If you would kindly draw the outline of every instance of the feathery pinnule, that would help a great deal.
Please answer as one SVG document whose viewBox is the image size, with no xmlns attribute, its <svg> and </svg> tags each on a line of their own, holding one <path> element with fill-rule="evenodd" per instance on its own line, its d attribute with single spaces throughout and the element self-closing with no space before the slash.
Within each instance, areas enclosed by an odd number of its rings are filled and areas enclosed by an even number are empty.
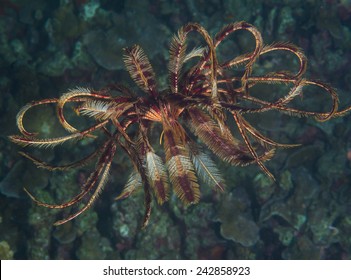
<svg viewBox="0 0 351 280">
<path fill-rule="evenodd" d="M 188 110 L 188 113 L 190 120 L 188 124 L 195 135 L 215 154 L 222 159 L 230 163 L 235 165 L 245 163 L 249 160 L 250 156 L 245 148 L 238 140 L 233 137 L 228 128 L 223 132 L 218 125 L 210 116 L 199 109 L 194 107 Z"/>
<path fill-rule="evenodd" d="M 164 119 L 163 124 L 165 158 L 171 184 L 177 196 L 186 204 L 197 203 L 200 197 L 200 192 L 193 164 L 190 158 L 189 149 L 185 142 L 185 130 L 178 124 L 173 122 L 172 126 Z"/>
<path fill-rule="evenodd" d="M 137 45 L 125 49 L 125 54 L 123 58 L 126 68 L 134 82 L 145 92 L 150 94 L 155 97 L 157 93 L 156 92 L 156 81 L 154 72 L 150 63 L 147 57 L 141 47 Z"/>
<path fill-rule="evenodd" d="M 170 56 L 168 68 L 169 70 L 169 76 L 171 92 L 177 94 L 179 89 L 179 79 L 181 75 L 181 70 L 185 59 L 186 53 L 186 35 L 183 30 L 184 29 L 180 29 L 177 34 L 173 36 L 170 46 Z"/>
<path fill-rule="evenodd" d="M 158 156 L 155 152 L 151 150 L 146 153 L 146 175 L 149 183 L 154 193 L 159 204 L 161 205 L 168 200 L 169 196 L 169 192 L 170 190 L 168 180 L 168 175 L 164 164 L 162 158 Z"/>
<path fill-rule="evenodd" d="M 129 176 L 127 182 L 123 188 L 122 192 L 114 199 L 117 200 L 118 200 L 127 198 L 138 190 L 142 188 L 142 179 L 140 173 L 133 168 L 132 171 Z"/>
<path fill-rule="evenodd" d="M 190 145 L 191 157 L 196 173 L 201 180 L 208 186 L 210 186 L 221 191 L 224 191 L 225 183 L 223 178 L 220 172 L 215 163 L 207 153 L 201 151 L 193 145 Z"/>
</svg>

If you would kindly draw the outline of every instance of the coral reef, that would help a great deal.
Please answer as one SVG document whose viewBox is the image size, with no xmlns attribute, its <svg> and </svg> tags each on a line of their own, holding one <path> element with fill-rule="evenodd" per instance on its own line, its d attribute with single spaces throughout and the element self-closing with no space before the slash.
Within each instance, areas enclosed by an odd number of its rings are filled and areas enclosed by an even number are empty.
<svg viewBox="0 0 351 280">
<path fill-rule="evenodd" d="M 252 218 L 251 211 L 250 203 L 245 193 L 242 189 L 237 188 L 225 198 L 222 200 L 218 214 L 218 218 L 221 223 L 221 235 L 225 238 L 236 242 L 246 247 L 254 246 L 258 242 L 259 238 L 259 228 Z"/>
<path fill-rule="evenodd" d="M 268 115 L 265 120 L 253 120 L 273 138 L 285 143 L 303 143 L 301 147 L 280 151 L 268 167 L 277 179 L 275 183 L 267 182 L 265 177 L 259 176 L 257 168 L 229 168 L 223 163 L 220 168 L 227 183 L 226 195 L 220 195 L 209 190 L 203 194 L 203 200 L 195 207 L 185 208 L 174 200 L 160 209 L 155 205 L 153 222 L 143 231 L 138 231 L 138 223 L 144 212 L 138 206 L 143 204 L 143 196 L 138 194 L 130 200 L 117 203 L 113 201 L 126 180 L 125 174 L 130 167 L 123 155 L 113 161 L 119 168 L 111 172 L 113 188 L 108 188 L 90 211 L 73 222 L 58 228 L 51 226 L 58 214 L 32 204 L 23 191 L 23 186 L 35 191 L 38 197 L 48 202 L 61 201 L 77 191 L 75 187 L 87 177 L 89 168 L 85 167 L 65 175 L 57 170 L 54 176 L 43 170 L 32 168 L 17 155 L 18 150 L 7 140 L 7 136 L 16 133 L 13 125 L 19 108 L 28 102 L 44 98 L 57 98 L 58 94 L 77 85 L 99 88 L 115 80 L 130 82 L 127 74 L 122 71 L 122 58 L 118 52 L 136 42 L 144 47 L 164 88 L 167 80 L 165 69 L 168 45 L 172 34 L 187 22 L 198 22 L 214 35 L 226 23 L 244 20 L 256 26 L 268 43 L 288 41 L 300 46 L 304 49 L 309 60 L 308 76 L 330 82 L 337 90 L 341 100 L 340 106 L 351 103 L 351 70 L 349 63 L 351 56 L 351 22 L 349 1 L 278 1 L 274 0 L 226 1 L 141 1 L 115 1 L 97 0 L 79 1 L 7 0 L 0 6 L 0 92 L 0 134 L 0 244 L 1 258 L 28 259 L 134 259 L 138 258 L 175 259 L 351 259 L 351 194 L 349 186 L 351 179 L 351 151 L 349 116 L 322 123 L 303 119 L 277 118 Z M 70 146 L 70 153 L 62 147 L 54 152 L 44 151 L 35 155 L 46 158 L 57 164 L 65 164 L 65 156 L 74 161 L 74 155 L 91 153 L 89 142 Z M 58 126 L 43 125 L 54 114 L 50 107 L 42 116 L 33 110 L 33 130 L 58 135 L 62 132 L 47 130 Z M 237 35 L 228 46 L 223 46 L 223 56 L 239 52 L 251 44 L 249 38 Z M 248 242 L 236 233 L 235 222 L 224 217 L 233 210 L 247 228 L 253 228 Z M 258 62 L 268 72 L 285 63 L 289 68 L 297 65 L 297 61 L 284 60 L 283 56 Z M 325 110 L 322 100 L 315 105 L 307 92 L 303 97 L 304 103 L 318 110 Z M 267 88 L 262 88 L 262 94 L 267 93 Z"/>
<path fill-rule="evenodd" d="M 0 259 L 3 260 L 9 260 L 13 259 L 14 252 L 13 254 L 13 252 L 10 248 L 9 244 L 5 241 L 1 241 L 0 244 Z"/>
</svg>

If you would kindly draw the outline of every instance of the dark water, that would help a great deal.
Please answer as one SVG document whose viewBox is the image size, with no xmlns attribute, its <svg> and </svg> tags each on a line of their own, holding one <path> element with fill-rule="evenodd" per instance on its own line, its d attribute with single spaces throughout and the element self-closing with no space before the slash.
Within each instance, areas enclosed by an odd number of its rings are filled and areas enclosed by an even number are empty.
<svg viewBox="0 0 351 280">
<path fill-rule="evenodd" d="M 25 193 L 23 187 L 27 188 L 39 199 L 48 203 L 63 203 L 74 196 L 94 168 L 93 164 L 66 171 L 48 171 L 38 168 L 30 161 L 17 153 L 24 150 L 41 159 L 54 164 L 63 164 L 72 162 L 91 153 L 102 141 L 90 139 L 58 146 L 53 149 L 23 148 L 10 142 L 7 136 L 17 134 L 16 115 L 20 108 L 31 101 L 59 97 L 69 89 L 81 87 L 98 89 L 112 83 L 121 83 L 139 91 L 122 65 L 123 48 L 137 44 L 142 47 L 153 65 L 160 88 L 167 88 L 167 73 L 170 39 L 179 28 L 189 22 L 198 22 L 212 35 L 216 34 L 225 24 L 243 20 L 253 24 L 261 33 L 265 44 L 276 42 L 290 42 L 302 48 L 309 60 L 306 77 L 323 81 L 333 86 L 339 95 L 341 109 L 351 105 L 351 1 L 257 1 L 114 1 L 100 0 L 50 1 L 0 0 L 0 128 L 0 257 L 19 259 L 350 259 L 351 249 L 351 131 L 349 115 L 323 122 L 281 114 L 264 114 L 252 117 L 251 122 L 260 132 L 276 141 L 284 143 L 302 143 L 299 147 L 277 150 L 275 156 L 266 165 L 277 181 L 272 181 L 255 165 L 244 167 L 231 166 L 214 157 L 226 182 L 226 188 L 223 195 L 204 185 L 201 189 L 201 198 L 198 204 L 186 207 L 173 195 L 162 207 L 154 201 L 149 225 L 143 230 L 139 229 L 145 209 L 142 190 L 126 200 L 114 201 L 126 182 L 131 166 L 127 155 L 120 148 L 112 165 L 109 181 L 93 207 L 74 220 L 58 227 L 52 226 L 55 221 L 67 216 L 71 212 L 53 210 L 35 205 Z M 57 120 L 53 106 L 39 106 L 28 112 L 23 124 L 31 131 L 40 131 L 42 137 L 56 137 L 66 135 Z M 258 73 L 296 69 L 297 61 L 295 57 L 283 52 L 276 52 L 260 59 L 254 69 Z M 237 32 L 218 48 L 219 58 L 233 57 L 253 50 L 253 39 L 244 32 Z M 330 109 L 330 100 L 325 93 L 316 87 L 309 87 L 296 105 L 318 111 Z M 289 87 L 271 84 L 258 89 L 258 93 L 269 99 L 289 91 Z M 201 41 L 200 35 L 192 34 L 189 41 L 190 47 Z M 87 120 L 74 117 L 73 122 L 77 126 L 86 124 Z M 154 136 L 158 143 L 159 134 Z"/>
</svg>

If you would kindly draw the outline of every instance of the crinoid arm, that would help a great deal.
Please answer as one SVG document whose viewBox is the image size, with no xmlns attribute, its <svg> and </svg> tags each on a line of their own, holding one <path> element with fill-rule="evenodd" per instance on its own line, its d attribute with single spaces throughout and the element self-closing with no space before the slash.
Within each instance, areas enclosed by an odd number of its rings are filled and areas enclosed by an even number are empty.
<svg viewBox="0 0 351 280">
<path fill-rule="evenodd" d="M 233 116 L 236 123 L 238 127 L 240 133 L 250 153 L 254 159 L 254 160 L 259 166 L 265 174 L 269 176 L 270 178 L 274 180 L 274 176 L 273 175 L 266 167 L 263 163 L 261 158 L 258 155 L 256 151 L 253 147 L 248 137 L 244 127 L 245 127 L 245 123 L 244 125 L 239 114 L 235 113 L 233 113 Z"/>
<path fill-rule="evenodd" d="M 85 157 L 75 162 L 67 164 L 61 165 L 53 165 L 39 159 L 33 156 L 28 153 L 23 152 L 19 152 L 20 155 L 32 161 L 37 167 L 45 169 L 52 171 L 56 171 L 58 170 L 62 171 L 76 168 L 81 167 L 87 164 L 95 158 L 96 158 L 101 151 L 99 150 L 101 149 L 97 149 L 97 150 Z"/>
<path fill-rule="evenodd" d="M 122 192 L 114 199 L 117 200 L 118 200 L 127 198 L 133 194 L 138 190 L 142 188 L 143 182 L 142 183 L 142 178 L 139 172 L 133 168 L 133 169 L 128 178 L 127 182 L 123 188 Z"/>
<path fill-rule="evenodd" d="M 170 56 L 168 68 L 169 70 L 169 79 L 171 91 L 174 95 L 179 93 L 179 80 L 181 76 L 182 68 L 186 58 L 186 50 L 187 46 L 186 42 L 187 34 L 181 28 L 177 34 L 173 36 L 170 46 Z"/>
<path fill-rule="evenodd" d="M 189 149 L 184 140 L 184 130 L 179 124 L 173 124 L 173 128 L 165 119 L 163 123 L 164 139 L 164 147 L 167 167 L 169 176 L 173 189 L 178 197 L 186 204 L 198 203 L 200 196 L 200 192 L 194 167 L 190 157 Z"/>
<path fill-rule="evenodd" d="M 96 169 L 91 173 L 89 177 L 85 183 L 82 187 L 82 191 L 74 197 L 68 201 L 64 203 L 58 204 L 50 204 L 40 201 L 25 188 L 24 190 L 35 203 L 41 206 L 53 209 L 61 209 L 69 207 L 75 205 L 88 195 L 92 190 L 93 192 L 89 198 L 87 203 L 79 210 L 73 214 L 64 219 L 58 221 L 53 225 L 59 225 L 67 222 L 73 219 L 91 207 L 91 206 L 96 199 L 103 188 L 107 181 L 109 172 L 113 157 L 116 151 L 116 146 L 113 142 L 109 140 L 103 147 L 103 151 L 100 156 L 98 160 L 96 165 Z"/>
<path fill-rule="evenodd" d="M 250 156 L 246 148 L 242 145 L 241 145 L 240 141 L 234 138 L 228 129 L 222 130 L 214 120 L 207 114 L 197 108 L 192 108 L 187 111 L 189 118 L 188 125 L 194 134 L 216 155 L 223 160 L 231 164 L 235 165 L 239 165 L 247 162 Z"/>
<path fill-rule="evenodd" d="M 24 146 L 28 146 L 45 147 L 43 148 L 49 147 L 53 147 L 61 144 L 69 140 L 77 140 L 81 139 L 86 136 L 90 133 L 102 127 L 107 124 L 109 120 L 106 120 L 102 122 L 94 125 L 80 132 L 78 132 L 68 135 L 60 137 L 52 138 L 37 138 L 18 135 L 9 136 L 9 139 L 13 142 L 20 145 Z"/>
<path fill-rule="evenodd" d="M 69 132 L 74 133 L 79 131 L 79 130 L 75 128 L 70 124 L 69 123 L 64 115 L 64 105 L 70 102 L 78 102 L 87 101 L 92 98 L 96 100 L 110 100 L 113 98 L 109 95 L 108 95 L 85 88 L 78 87 L 75 89 L 70 90 L 62 95 L 59 99 L 57 103 L 57 113 L 58 119 L 63 127 Z"/>
<path fill-rule="evenodd" d="M 168 175 L 164 164 L 162 158 L 157 155 L 154 151 L 148 151 L 146 154 L 146 163 L 145 167 L 146 171 L 146 175 L 151 188 L 156 196 L 157 202 L 161 205 L 166 201 L 167 201 L 169 197 L 169 193 L 170 189 L 168 181 Z"/>
<path fill-rule="evenodd" d="M 55 226 L 60 225 L 65 223 L 75 218 L 90 208 L 96 200 L 103 189 L 108 179 L 110 169 L 112 161 L 112 160 L 108 162 L 107 162 L 104 167 L 98 184 L 95 189 L 95 190 L 91 196 L 88 201 L 81 209 L 67 217 L 63 219 L 59 220 L 54 223 Z M 74 200 L 73 204 L 77 203 Z"/>
<path fill-rule="evenodd" d="M 196 144 L 194 143 L 189 144 L 191 155 L 191 159 L 193 163 L 196 173 L 201 180 L 208 186 L 212 187 L 217 190 L 224 191 L 225 187 L 225 183 L 223 178 L 220 172 L 215 163 L 208 154 L 202 151 L 194 145 Z"/>
<path fill-rule="evenodd" d="M 151 94 L 151 96 L 156 97 L 156 81 L 154 72 L 150 63 L 147 57 L 141 47 L 137 45 L 125 49 L 125 54 L 123 58 L 126 68 L 132 78 L 137 85 L 145 92 Z"/>
<path fill-rule="evenodd" d="M 30 102 L 30 103 L 22 107 L 18 113 L 16 117 L 16 121 L 17 125 L 18 128 L 21 133 L 22 134 L 27 137 L 33 137 L 38 134 L 35 132 L 29 132 L 24 128 L 23 121 L 24 117 L 28 110 L 36 106 L 41 105 L 56 103 L 58 102 L 58 99 L 52 98 L 54 99 L 45 99 L 43 100 Z"/>
<path fill-rule="evenodd" d="M 222 30 L 215 35 L 214 44 L 215 47 L 217 48 L 222 41 L 231 34 L 239 30 L 244 30 L 250 32 L 253 36 L 255 40 L 255 47 L 254 51 L 249 54 L 251 55 L 246 55 L 247 62 L 246 67 L 246 71 L 244 75 L 244 77 L 246 77 L 250 74 L 252 69 L 251 68 L 254 63 L 259 56 L 260 56 L 263 46 L 263 40 L 260 32 L 252 25 L 246 22 L 235 22 L 237 23 L 233 23 L 229 24 L 222 28 Z M 223 67 L 229 67 L 234 66 L 229 64 L 227 66 L 221 65 Z"/>
</svg>

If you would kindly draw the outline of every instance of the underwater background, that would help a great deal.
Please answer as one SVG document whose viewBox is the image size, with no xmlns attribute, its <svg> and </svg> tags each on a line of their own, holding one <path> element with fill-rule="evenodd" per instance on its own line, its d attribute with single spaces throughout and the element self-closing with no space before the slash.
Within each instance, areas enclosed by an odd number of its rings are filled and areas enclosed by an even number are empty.
<svg viewBox="0 0 351 280">
<path fill-rule="evenodd" d="M 55 1 L 35 0 L 0 0 L 0 255 L 0 259 L 351 259 L 351 132 L 350 115 L 324 122 L 288 116 L 262 119 L 255 126 L 278 142 L 303 144 L 297 148 L 279 149 L 267 166 L 277 179 L 273 183 L 257 166 L 235 167 L 217 161 L 228 186 L 224 193 L 215 192 L 209 187 L 202 187 L 200 203 L 186 208 L 175 197 L 161 207 L 154 204 L 150 224 L 143 230 L 139 229 L 144 210 L 143 194 L 139 193 L 125 200 L 115 201 L 127 179 L 131 165 L 125 153 L 118 153 L 114 160 L 110 179 L 105 189 L 93 207 L 74 220 L 54 228 L 53 223 L 62 216 L 61 212 L 35 205 L 22 189 L 26 187 L 41 200 L 50 203 L 66 201 L 79 191 L 79 186 L 88 176 L 92 166 L 83 167 L 76 170 L 50 172 L 39 168 L 18 154 L 22 148 L 10 142 L 7 136 L 17 134 L 16 115 L 20 108 L 32 100 L 58 97 L 68 90 L 77 86 L 98 89 L 110 83 L 120 83 L 135 87 L 123 65 L 123 48 L 137 44 L 142 47 L 152 63 L 160 85 L 166 87 L 169 44 L 174 33 L 187 22 L 198 22 L 213 36 L 227 23 L 244 20 L 256 26 L 262 34 L 265 43 L 290 42 L 302 48 L 308 58 L 307 77 L 329 83 L 338 91 L 341 109 L 351 105 L 351 0 L 265 0 L 231 1 L 201 0 L 157 1 L 59 0 Z M 46 150 L 26 149 L 44 160 L 56 164 L 80 158 L 92 149 L 93 142 L 82 141 Z M 48 137 L 64 132 L 55 122 L 55 109 L 49 105 L 30 110 L 24 124 Z M 245 50 L 250 43 L 245 36 L 233 36 L 230 41 L 234 49 Z M 282 56 L 274 57 L 259 65 L 264 68 L 284 64 Z M 324 105 L 317 93 L 307 100 L 313 108 Z M 272 86 L 272 91 L 280 89 Z"/>
</svg>

